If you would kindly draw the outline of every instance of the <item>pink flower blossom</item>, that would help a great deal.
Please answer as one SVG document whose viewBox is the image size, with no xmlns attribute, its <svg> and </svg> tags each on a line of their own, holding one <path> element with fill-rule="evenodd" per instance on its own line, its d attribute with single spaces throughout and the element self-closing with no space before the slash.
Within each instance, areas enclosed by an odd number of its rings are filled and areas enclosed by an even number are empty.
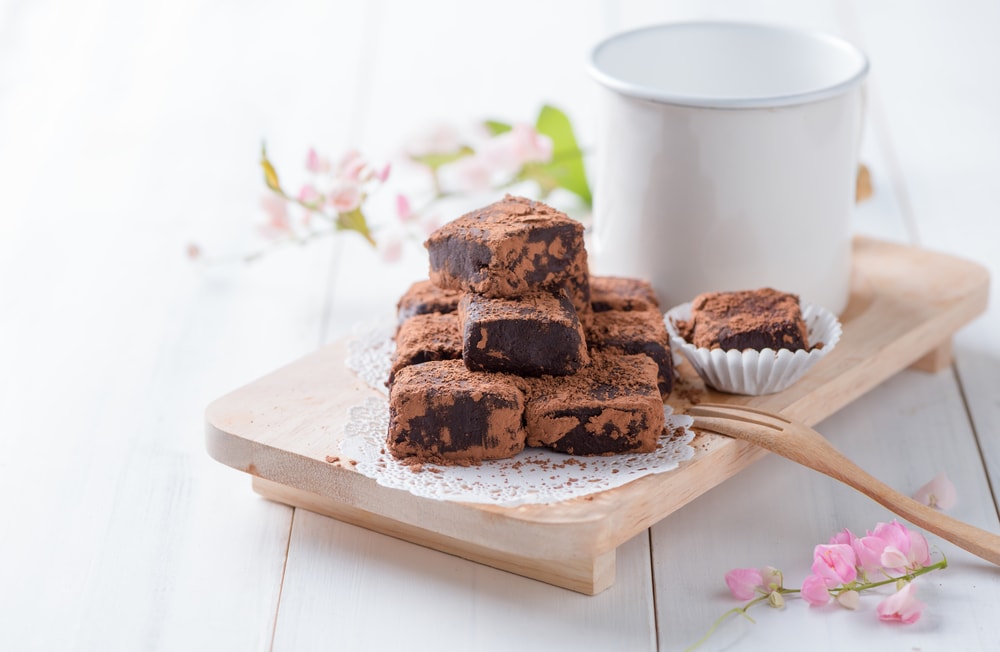
<svg viewBox="0 0 1000 652">
<path fill-rule="evenodd" d="M 379 248 L 382 260 L 389 263 L 398 261 L 402 257 L 403 249 L 403 242 L 397 238 L 392 238 L 384 241 L 380 241 Z"/>
<path fill-rule="evenodd" d="M 906 584 L 898 591 L 881 602 L 877 607 L 878 616 L 880 620 L 910 624 L 918 620 L 927 605 L 914 597 L 915 586 L 912 582 Z"/>
<path fill-rule="evenodd" d="M 760 570 L 762 578 L 762 583 L 765 589 L 773 591 L 773 590 L 781 588 L 783 584 L 783 577 L 781 571 L 771 566 L 766 566 Z"/>
<path fill-rule="evenodd" d="M 725 580 L 729 588 L 731 593 L 736 599 L 743 600 L 748 600 L 753 598 L 758 588 L 763 588 L 763 579 L 759 570 L 751 568 L 740 568 L 729 571 L 725 576 Z"/>
<path fill-rule="evenodd" d="M 405 146 L 405 150 L 410 156 L 419 157 L 434 154 L 442 154 L 455 152 L 461 149 L 463 143 L 458 131 L 450 125 L 444 124 L 438 124 L 412 138 Z"/>
<path fill-rule="evenodd" d="M 811 606 L 821 606 L 829 602 L 831 596 L 828 590 L 826 582 L 824 578 L 818 575 L 810 575 L 803 581 L 801 589 L 801 595 Z"/>
<path fill-rule="evenodd" d="M 291 232 L 291 223 L 289 217 L 285 200 L 275 195 L 270 194 L 262 197 L 261 201 L 261 205 L 268 216 L 268 221 L 264 224 L 260 226 L 260 232 L 263 237 L 270 239 L 275 239 L 286 235 Z"/>
<path fill-rule="evenodd" d="M 857 538 L 849 529 L 846 528 L 832 536 L 829 542 L 831 544 L 844 544 L 853 546 Z"/>
<path fill-rule="evenodd" d="M 879 562 L 881 566 L 896 572 L 901 572 L 906 569 L 915 569 L 928 565 L 930 561 L 929 548 L 925 538 L 918 531 L 910 530 L 895 520 L 890 523 L 878 523 L 873 531 L 869 532 L 869 536 L 882 541 L 884 546 L 880 554 Z M 876 549 L 874 543 L 871 548 Z"/>
<path fill-rule="evenodd" d="M 432 214 L 423 218 L 420 222 L 420 229 L 427 235 L 429 235 L 439 228 L 442 223 L 441 217 L 436 214 Z"/>
<path fill-rule="evenodd" d="M 908 533 L 910 540 L 910 548 L 907 554 L 907 566 L 914 569 L 930 565 L 931 561 L 929 547 L 925 538 L 921 533 L 909 529 Z"/>
<path fill-rule="evenodd" d="M 328 159 L 319 156 L 314 148 L 310 148 L 307 154 L 306 167 L 309 172 L 315 173 L 319 173 L 328 171 L 330 167 L 330 163 Z"/>
<path fill-rule="evenodd" d="M 390 174 L 391 170 L 391 163 L 386 163 L 383 167 L 379 169 L 374 171 L 373 175 L 375 179 L 382 183 L 386 182 Z"/>
<path fill-rule="evenodd" d="M 953 508 L 957 503 L 957 489 L 944 472 L 938 474 L 930 481 L 917 490 L 913 497 L 917 500 L 922 503 L 941 510 L 947 510 Z"/>
<path fill-rule="evenodd" d="M 480 156 L 470 154 L 440 168 L 440 172 L 442 185 L 453 191 L 468 193 L 484 192 L 491 189 L 494 170 L 487 160 Z"/>
<path fill-rule="evenodd" d="M 885 541 L 887 546 L 891 546 L 904 553 L 909 549 L 910 541 L 909 535 L 907 529 L 902 524 L 895 520 L 890 523 L 879 522 L 873 531 L 868 532 L 869 536 L 874 536 Z"/>
<path fill-rule="evenodd" d="M 322 197 L 312 184 L 304 184 L 300 190 L 298 196 L 298 200 L 303 203 L 312 206 L 320 202 Z"/>
<path fill-rule="evenodd" d="M 516 124 L 509 130 L 488 140 L 481 148 L 482 155 L 491 167 L 508 175 L 513 175 L 523 167 L 526 163 L 539 162 L 543 163 L 551 160 L 553 150 L 552 141 L 546 136 L 539 134 L 533 127 L 523 124 Z"/>
<path fill-rule="evenodd" d="M 407 197 L 402 194 L 397 194 L 396 199 L 396 213 L 401 222 L 407 222 L 413 219 L 414 216 L 411 205 Z"/>
<path fill-rule="evenodd" d="M 347 213 L 359 208 L 361 201 L 361 189 L 357 184 L 349 181 L 340 181 L 334 185 L 329 194 L 329 203 L 337 213 Z"/>
<path fill-rule="evenodd" d="M 356 182 L 363 180 L 362 176 L 367 167 L 367 163 L 356 149 L 351 149 L 344 154 L 338 163 L 335 170 L 335 175 L 338 179 L 342 179 Z"/>
<path fill-rule="evenodd" d="M 856 554 L 857 563 L 861 570 L 867 573 L 874 573 L 882 570 L 882 554 L 886 547 L 886 543 L 883 539 L 873 536 L 867 536 L 855 539 L 852 546 Z"/>
<path fill-rule="evenodd" d="M 890 545 L 883 550 L 880 560 L 882 566 L 889 569 L 899 570 L 907 567 L 907 558 L 905 554 L 894 546 Z"/>
<path fill-rule="evenodd" d="M 854 590 L 847 590 L 839 592 L 836 598 L 839 605 L 851 610 L 856 610 L 860 604 L 860 595 L 858 591 Z"/>
<path fill-rule="evenodd" d="M 814 550 L 814 559 L 811 569 L 814 574 L 824 579 L 827 587 L 831 588 L 854 581 L 857 577 L 856 562 L 856 556 L 852 547 L 846 544 L 817 545 Z"/>
</svg>

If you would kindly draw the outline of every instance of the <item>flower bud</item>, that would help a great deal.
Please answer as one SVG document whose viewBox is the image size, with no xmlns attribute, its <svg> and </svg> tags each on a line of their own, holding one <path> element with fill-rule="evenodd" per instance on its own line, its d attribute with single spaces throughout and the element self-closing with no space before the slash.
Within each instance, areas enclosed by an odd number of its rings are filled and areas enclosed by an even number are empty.
<svg viewBox="0 0 1000 652">
<path fill-rule="evenodd" d="M 784 606 L 785 602 L 783 596 L 779 591 L 775 590 L 768 594 L 768 602 L 770 606 L 776 608 L 780 608 Z"/>
<path fill-rule="evenodd" d="M 842 606 L 848 609 L 855 610 L 858 608 L 860 600 L 860 596 L 858 592 L 854 590 L 847 590 L 839 593 L 836 598 L 838 603 Z"/>
<path fill-rule="evenodd" d="M 766 566 L 761 569 L 762 582 L 765 588 L 771 591 L 782 588 L 783 586 L 783 576 L 780 570 L 771 566 Z"/>
</svg>

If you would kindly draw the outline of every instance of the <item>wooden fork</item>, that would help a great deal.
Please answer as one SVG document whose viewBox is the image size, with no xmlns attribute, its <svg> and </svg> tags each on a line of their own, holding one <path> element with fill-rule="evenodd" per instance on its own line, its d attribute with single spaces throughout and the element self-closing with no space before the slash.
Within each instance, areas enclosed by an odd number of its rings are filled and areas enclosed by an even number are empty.
<svg viewBox="0 0 1000 652">
<path fill-rule="evenodd" d="M 702 403 L 691 407 L 686 412 L 695 418 L 695 427 L 749 442 L 836 479 L 863 493 L 901 517 L 996 565 L 1000 565 L 1000 536 L 961 522 L 896 491 L 867 473 L 839 452 L 821 435 L 810 427 L 776 414 L 744 406 Z"/>
</svg>

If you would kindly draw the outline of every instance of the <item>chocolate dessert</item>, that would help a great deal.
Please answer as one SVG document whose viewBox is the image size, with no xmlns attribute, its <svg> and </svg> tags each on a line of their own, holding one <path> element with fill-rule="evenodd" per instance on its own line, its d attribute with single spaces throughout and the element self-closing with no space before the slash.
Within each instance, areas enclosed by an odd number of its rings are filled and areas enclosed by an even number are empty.
<svg viewBox="0 0 1000 652">
<path fill-rule="evenodd" d="M 768 348 L 773 350 L 786 349 L 794 351 L 808 348 L 807 330 L 802 316 L 798 296 L 767 288 L 756 290 L 706 293 L 696 297 L 692 303 L 690 321 L 677 324 L 679 333 L 683 338 L 697 347 L 702 348 L 742 351 L 748 349 L 761 350 Z"/>
<path fill-rule="evenodd" d="M 547 205 L 509 195 L 502 200 L 461 217 L 433 232 L 425 244 L 430 256 L 430 280 L 415 283 L 400 300 L 396 309 L 400 321 L 390 376 L 390 423 L 386 447 L 396 458 L 452 464 L 465 464 L 513 456 L 527 444 L 583 456 L 653 451 L 664 428 L 663 400 L 671 391 L 674 379 L 669 340 L 651 284 L 637 279 L 589 276 L 582 225 Z"/>
<path fill-rule="evenodd" d="M 602 276 L 591 276 L 590 281 L 591 302 L 594 313 L 614 310 L 625 311 L 636 311 L 659 310 L 659 303 L 651 284 L 645 280 L 633 278 Z"/>
<path fill-rule="evenodd" d="M 566 287 L 580 314 L 590 313 L 590 295 L 587 260 L 581 223 L 544 204 L 508 194 L 504 199 L 462 216 L 438 229 L 426 241 L 430 262 L 430 278 L 439 288 L 472 292 L 496 298 L 510 298 L 541 290 L 557 292 Z"/>
<path fill-rule="evenodd" d="M 565 292 L 555 295 L 544 292 L 535 292 L 515 299 L 491 298 L 472 293 L 465 294 L 459 303 L 458 318 L 462 335 L 462 357 L 469 370 L 513 373 L 521 376 L 558 375 L 573 374 L 589 362 L 585 336 L 571 301 Z"/>
<path fill-rule="evenodd" d="M 592 322 L 587 329 L 587 339 L 592 349 L 618 352 L 624 354 L 642 354 L 648 356 L 658 367 L 657 381 L 662 397 L 666 398 L 672 390 L 674 378 L 673 359 L 669 344 L 669 336 L 659 310 L 633 311 L 614 310 L 594 313 Z"/>
<path fill-rule="evenodd" d="M 443 463 L 467 463 L 511 457 L 523 449 L 525 441 L 523 422 L 525 399 L 517 380 L 506 375 L 469 372 L 460 360 L 429 362 L 400 369 L 391 387 L 389 400 L 390 418 L 387 436 L 387 448 L 397 458 Z"/>
<path fill-rule="evenodd" d="M 528 381 L 529 395 L 525 418 L 528 445 L 548 448 L 574 455 L 600 455 L 631 452 L 652 452 L 665 425 L 663 405 L 657 385 L 657 367 L 648 357 L 640 355 L 619 355 L 606 352 L 595 352 L 592 364 L 576 375 L 565 377 L 545 377 Z"/>
<path fill-rule="evenodd" d="M 440 289 L 429 280 L 422 280 L 414 283 L 401 297 L 397 304 L 397 318 L 400 323 L 415 315 L 435 313 L 445 314 L 452 313 L 457 309 L 457 305 L 462 293 L 457 291 Z"/>
<path fill-rule="evenodd" d="M 406 320 L 400 325 L 396 334 L 396 347 L 392 356 L 390 373 L 387 385 L 392 384 L 398 371 L 407 366 L 438 360 L 457 360 L 462 358 L 462 339 L 457 315 L 429 313 L 416 315 Z"/>
</svg>

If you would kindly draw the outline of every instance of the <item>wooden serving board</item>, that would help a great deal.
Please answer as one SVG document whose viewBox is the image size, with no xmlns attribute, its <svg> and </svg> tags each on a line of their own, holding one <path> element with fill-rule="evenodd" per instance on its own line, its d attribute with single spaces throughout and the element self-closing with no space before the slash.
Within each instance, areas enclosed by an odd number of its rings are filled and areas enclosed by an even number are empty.
<svg viewBox="0 0 1000 652">
<path fill-rule="evenodd" d="M 462 557 L 587 594 L 596 594 L 614 583 L 616 547 L 763 456 L 765 452 L 748 444 L 703 432 L 694 441 L 695 457 L 673 472 L 647 476 L 620 487 L 583 498 L 553 504 L 500 507 L 419 498 L 401 490 L 385 488 L 354 470 L 349 460 L 327 461 L 328 456 L 337 456 L 349 408 L 376 394 L 345 366 L 346 343 L 341 340 L 218 399 L 207 408 L 206 447 L 215 460 L 253 475 L 253 488 L 263 496 Z M 758 398 L 704 392 L 703 399 L 754 405 L 813 425 L 911 364 L 932 371 L 949 365 L 951 335 L 986 308 L 990 274 L 982 267 L 969 261 L 906 246 L 859 238 L 854 243 L 854 270 L 851 302 L 841 318 L 844 329 L 839 345 L 790 389 Z M 700 388 L 700 380 L 685 378 L 683 384 Z M 671 398 L 675 406 L 683 410 L 684 400 Z"/>
</svg>

